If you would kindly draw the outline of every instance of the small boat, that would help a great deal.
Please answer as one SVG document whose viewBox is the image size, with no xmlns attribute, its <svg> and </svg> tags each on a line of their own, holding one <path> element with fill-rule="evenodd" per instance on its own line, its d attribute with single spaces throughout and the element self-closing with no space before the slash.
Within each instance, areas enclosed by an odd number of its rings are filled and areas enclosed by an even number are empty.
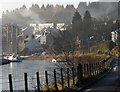
<svg viewBox="0 0 120 92">
<path fill-rule="evenodd" d="M 56 59 L 52 59 L 52 62 L 56 63 L 58 61 Z"/>
<path fill-rule="evenodd" d="M 10 64 L 8 63 L 10 63 L 8 60 L 4 59 L 0 59 L 0 65 Z"/>
<path fill-rule="evenodd" d="M 68 62 L 66 60 L 56 59 L 52 59 L 52 62 L 57 63 L 64 62 Z"/>
<path fill-rule="evenodd" d="M 5 59 L 10 62 L 21 62 L 22 61 L 21 57 L 17 54 L 18 55 L 12 54 L 14 55 L 4 57 L 4 59 Z"/>
</svg>

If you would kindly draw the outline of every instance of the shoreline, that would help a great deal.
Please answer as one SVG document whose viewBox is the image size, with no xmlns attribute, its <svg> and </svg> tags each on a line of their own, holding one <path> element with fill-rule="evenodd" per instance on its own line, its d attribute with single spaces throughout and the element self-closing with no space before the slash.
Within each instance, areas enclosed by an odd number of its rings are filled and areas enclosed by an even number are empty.
<svg viewBox="0 0 120 92">
<path fill-rule="evenodd" d="M 23 60 L 45 60 L 49 61 L 47 60 L 51 61 L 52 59 L 56 59 L 60 58 L 62 61 L 64 58 L 64 56 L 58 55 L 50 55 L 46 54 L 48 55 L 33 55 L 23 58 Z"/>
<path fill-rule="evenodd" d="M 97 54 L 99 55 L 91 54 L 83 54 L 85 55 L 81 54 L 73 54 L 75 55 L 70 55 L 66 58 L 69 58 L 69 60 L 77 62 L 81 63 L 79 62 L 83 63 L 87 63 L 85 62 L 89 63 L 98 62 L 102 60 L 103 60 L 109 56 L 103 54 L 101 55 Z M 42 55 L 38 54 L 40 55 L 35 54 L 37 55 L 32 55 L 25 58 L 22 60 L 34 60 L 32 61 L 37 60 L 53 61 L 51 60 L 54 59 L 62 61 L 66 60 L 66 59 L 65 55 L 61 54 L 57 55 L 51 55 L 53 54 L 49 55 L 48 54 L 44 55 Z"/>
</svg>

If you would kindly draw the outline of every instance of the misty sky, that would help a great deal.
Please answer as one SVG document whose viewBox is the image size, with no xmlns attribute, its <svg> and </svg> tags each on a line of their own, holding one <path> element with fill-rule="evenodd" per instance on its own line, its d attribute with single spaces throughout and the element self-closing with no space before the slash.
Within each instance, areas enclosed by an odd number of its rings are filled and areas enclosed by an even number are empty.
<svg viewBox="0 0 120 92">
<path fill-rule="evenodd" d="M 58 4 L 64 4 L 62 5 L 70 4 L 74 4 L 74 6 L 77 6 L 78 5 L 80 1 L 86 2 L 91 1 L 98 1 L 96 0 L 0 0 L 0 18 L 2 13 L 2 12 L 8 9 L 8 10 L 12 10 L 16 8 L 18 8 L 22 6 L 24 4 L 28 7 L 29 7 L 33 4 L 31 3 L 36 3 L 40 5 L 45 4 L 45 5 L 49 3 L 50 4 L 55 4 L 53 5 Z"/>
<path fill-rule="evenodd" d="M 16 8 L 18 8 L 22 6 L 24 4 L 28 7 L 29 7 L 33 4 L 31 3 L 36 3 L 40 5 L 45 4 L 45 5 L 49 3 L 50 4 L 55 4 L 53 5 L 57 4 L 61 4 L 64 5 L 68 4 L 72 4 L 76 7 L 77 7 L 80 1 L 85 2 L 100 1 L 109 1 L 107 2 L 115 1 L 113 2 L 118 1 L 120 0 L 38 0 L 40 1 L 36 0 L 0 0 L 0 19 L 1 17 L 2 12 L 8 9 L 8 10 L 12 10 Z"/>
</svg>

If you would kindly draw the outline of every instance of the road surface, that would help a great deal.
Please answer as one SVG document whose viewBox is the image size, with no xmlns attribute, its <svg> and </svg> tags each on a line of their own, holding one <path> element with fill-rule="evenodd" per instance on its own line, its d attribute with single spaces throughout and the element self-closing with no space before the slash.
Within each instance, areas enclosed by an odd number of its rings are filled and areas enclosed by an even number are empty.
<svg viewBox="0 0 120 92">
<path fill-rule="evenodd" d="M 110 71 L 111 72 L 109 72 L 101 79 L 92 85 L 88 87 L 83 91 L 86 92 L 120 92 L 120 59 L 116 58 L 112 60 L 114 61 L 113 62 L 112 67 Z"/>
</svg>

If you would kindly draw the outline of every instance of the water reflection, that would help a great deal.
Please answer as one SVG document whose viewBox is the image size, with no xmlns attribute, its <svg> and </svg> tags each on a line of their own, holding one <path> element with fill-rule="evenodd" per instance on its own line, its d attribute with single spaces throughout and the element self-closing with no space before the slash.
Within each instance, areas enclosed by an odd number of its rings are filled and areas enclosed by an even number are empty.
<svg viewBox="0 0 120 92">
<path fill-rule="evenodd" d="M 1 81 L 2 85 L 2 88 L 3 86 L 2 90 L 6 90 L 10 89 L 8 87 L 8 74 L 12 74 L 13 80 L 14 85 L 13 86 L 14 90 L 19 90 L 24 89 L 24 73 L 27 72 L 28 74 L 29 89 L 33 89 L 36 85 L 36 78 L 35 80 L 36 76 L 36 72 L 39 72 L 40 74 L 40 79 L 41 83 L 44 83 L 44 78 L 45 80 L 44 75 L 44 71 L 46 70 L 50 71 L 54 69 L 55 67 L 54 63 L 53 63 L 49 61 L 44 61 L 45 60 L 41 61 L 23 61 L 18 63 L 14 62 L 13 62 L 9 64 L 0 66 L 0 68 L 2 71 L 2 75 L 1 79 L 2 77 L 2 83 Z"/>
<path fill-rule="evenodd" d="M 10 69 L 12 69 L 13 65 L 12 61 L 10 64 Z"/>
</svg>

